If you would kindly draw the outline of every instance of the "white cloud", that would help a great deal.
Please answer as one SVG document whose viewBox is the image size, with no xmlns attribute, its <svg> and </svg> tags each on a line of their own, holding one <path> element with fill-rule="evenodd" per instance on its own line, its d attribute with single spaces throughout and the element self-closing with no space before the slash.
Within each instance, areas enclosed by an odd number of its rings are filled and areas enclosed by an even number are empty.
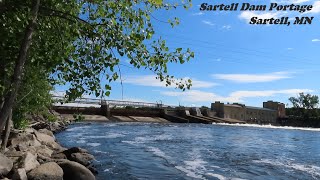
<svg viewBox="0 0 320 180">
<path fill-rule="evenodd" d="M 307 89 L 285 89 L 283 90 L 275 90 L 253 91 L 237 91 L 233 92 L 227 96 L 226 97 L 220 96 L 214 93 L 201 91 L 197 90 L 192 90 L 183 92 L 179 91 L 165 91 L 160 93 L 167 96 L 168 96 L 180 98 L 182 100 L 186 102 L 190 102 L 194 103 L 201 102 L 212 102 L 216 101 L 227 102 L 243 102 L 245 98 L 264 97 L 271 97 L 277 95 L 281 95 L 292 96 L 296 95 L 301 92 L 309 93 L 314 91 L 313 90 Z"/>
<path fill-rule="evenodd" d="M 272 90 L 254 91 L 238 91 L 232 92 L 229 96 L 229 98 L 237 100 L 236 102 L 240 102 L 243 101 L 243 98 L 260 97 L 270 97 L 278 94 L 282 94 L 292 96 L 297 94 L 301 92 L 310 93 L 308 92 L 313 92 L 313 90 L 307 89 L 287 89 L 283 90 Z"/>
<path fill-rule="evenodd" d="M 144 76 L 131 76 L 127 77 L 122 81 L 125 83 L 133 84 L 143 86 L 162 87 L 166 87 L 165 84 L 167 83 L 163 82 L 160 82 L 160 80 L 155 78 L 157 77 L 153 75 L 146 75 Z M 192 88 L 208 88 L 219 85 L 216 83 L 209 82 L 205 81 L 202 81 L 194 79 L 192 79 Z M 182 79 L 186 79 L 185 80 L 189 79 L 189 77 L 186 77 Z M 173 87 L 174 87 L 174 85 L 170 86 Z"/>
<path fill-rule="evenodd" d="M 231 29 L 231 25 L 226 25 L 222 26 L 222 29 L 230 30 Z"/>
<path fill-rule="evenodd" d="M 203 23 L 210 26 L 214 26 L 215 24 L 210 21 L 202 20 L 202 24 Z"/>
<path fill-rule="evenodd" d="M 310 13 L 316 13 L 314 14 L 319 13 L 320 13 L 320 1 L 315 1 L 313 5 L 312 10 L 310 11 L 305 12 L 305 14 Z"/>
<path fill-rule="evenodd" d="M 287 50 L 293 50 L 293 48 L 287 48 Z"/>
<path fill-rule="evenodd" d="M 319 42 L 320 40 L 320 39 L 312 39 L 312 42 Z"/>
<path fill-rule="evenodd" d="M 291 4 L 299 4 L 302 3 L 311 1 L 309 0 L 274 0 L 270 2 L 280 3 Z"/>
<path fill-rule="evenodd" d="M 167 96 L 182 98 L 184 101 L 189 102 L 211 102 L 212 100 L 216 95 L 213 93 L 196 90 L 191 90 L 187 91 L 183 91 L 185 92 L 177 91 L 165 91 L 160 93 Z"/>
<path fill-rule="evenodd" d="M 291 78 L 290 73 L 288 72 L 272 72 L 274 73 L 258 74 L 213 74 L 212 77 L 219 79 L 231 81 L 239 83 L 249 83 L 268 82 L 275 81 L 277 80 Z"/>
<path fill-rule="evenodd" d="M 204 14 L 203 12 L 197 12 L 199 13 L 194 13 L 191 15 L 196 16 L 200 16 Z"/>
<path fill-rule="evenodd" d="M 245 22 L 250 22 L 251 18 L 254 17 L 258 17 L 260 19 L 265 19 L 276 18 L 286 13 L 284 11 L 283 13 L 277 12 L 272 12 L 260 13 L 248 11 L 243 11 L 238 17 L 241 19 L 247 21 Z"/>
</svg>

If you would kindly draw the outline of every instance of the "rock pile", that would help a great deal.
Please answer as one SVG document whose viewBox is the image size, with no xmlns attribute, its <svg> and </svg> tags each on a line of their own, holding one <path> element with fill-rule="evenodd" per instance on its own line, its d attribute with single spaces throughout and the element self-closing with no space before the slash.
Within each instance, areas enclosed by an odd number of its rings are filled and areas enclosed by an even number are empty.
<svg viewBox="0 0 320 180">
<path fill-rule="evenodd" d="M 5 179 L 7 178 L 15 180 L 40 180 L 44 179 L 49 180 L 60 180 L 64 179 L 71 180 L 94 180 L 95 178 L 94 174 L 97 173 L 91 162 L 94 158 L 88 151 L 77 147 L 67 149 L 58 144 L 52 131 L 57 132 L 66 127 L 69 122 L 46 123 L 42 122 L 43 123 L 38 123 L 31 128 L 28 128 L 23 131 L 13 130 L 10 134 L 7 147 L 4 154 L 0 154 L 0 179 Z"/>
</svg>

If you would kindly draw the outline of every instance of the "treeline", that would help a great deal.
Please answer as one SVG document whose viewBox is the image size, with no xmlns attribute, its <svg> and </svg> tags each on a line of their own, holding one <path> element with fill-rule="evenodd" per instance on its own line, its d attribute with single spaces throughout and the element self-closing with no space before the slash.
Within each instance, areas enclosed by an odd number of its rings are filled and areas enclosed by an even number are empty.
<svg viewBox="0 0 320 180">
<path fill-rule="evenodd" d="M 285 125 L 297 126 L 310 127 L 320 127 L 320 109 L 318 108 L 319 102 L 319 98 L 317 95 L 313 95 L 309 94 L 299 93 L 300 94 L 296 97 L 290 97 L 289 99 L 290 103 L 291 101 L 292 107 L 288 108 L 286 108 L 286 114 L 288 118 L 285 123 Z"/>
</svg>

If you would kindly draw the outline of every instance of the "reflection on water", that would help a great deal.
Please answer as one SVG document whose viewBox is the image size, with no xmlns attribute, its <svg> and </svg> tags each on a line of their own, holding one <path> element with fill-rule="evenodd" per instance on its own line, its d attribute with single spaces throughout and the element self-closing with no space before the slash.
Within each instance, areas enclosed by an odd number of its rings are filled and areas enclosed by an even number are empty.
<svg viewBox="0 0 320 180">
<path fill-rule="evenodd" d="M 96 158 L 95 163 L 99 171 L 97 179 L 291 179 L 320 179 L 320 147 L 318 141 L 320 137 L 319 129 L 265 126 L 249 125 L 222 125 L 215 124 L 211 125 L 195 124 L 159 124 L 137 123 L 93 123 L 91 124 L 79 124 L 71 125 L 68 130 L 57 134 L 58 140 L 67 147 L 78 146 L 88 149 Z"/>
</svg>

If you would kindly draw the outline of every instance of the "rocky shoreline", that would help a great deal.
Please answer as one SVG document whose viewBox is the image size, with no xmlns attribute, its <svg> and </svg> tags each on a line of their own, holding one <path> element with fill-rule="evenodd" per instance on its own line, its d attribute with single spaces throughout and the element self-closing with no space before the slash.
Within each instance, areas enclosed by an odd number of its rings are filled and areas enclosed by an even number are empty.
<svg viewBox="0 0 320 180">
<path fill-rule="evenodd" d="M 67 127 L 71 122 L 62 118 L 55 122 L 38 121 L 34 123 L 28 128 L 21 130 L 12 129 L 11 131 L 6 149 L 4 153 L 0 153 L 0 179 L 25 180 L 40 180 L 44 179 L 49 180 L 60 180 L 64 179 L 71 180 L 94 180 L 97 172 L 92 163 L 94 156 L 89 154 L 87 150 L 77 147 L 73 147 L 68 149 L 61 146 L 56 140 L 54 134 L 67 128 Z"/>
</svg>

